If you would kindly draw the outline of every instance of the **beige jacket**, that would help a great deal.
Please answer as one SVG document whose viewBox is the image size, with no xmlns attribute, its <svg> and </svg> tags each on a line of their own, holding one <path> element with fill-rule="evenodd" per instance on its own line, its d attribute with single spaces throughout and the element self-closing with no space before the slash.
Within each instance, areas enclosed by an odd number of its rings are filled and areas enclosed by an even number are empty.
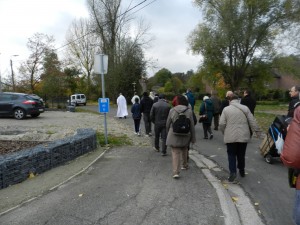
<svg viewBox="0 0 300 225">
<path fill-rule="evenodd" d="M 224 135 L 224 143 L 233 143 L 237 142 L 246 143 L 251 139 L 249 126 L 253 132 L 255 132 L 258 137 L 262 136 L 261 135 L 261 131 L 255 119 L 247 106 L 241 104 L 236 100 L 232 100 L 229 106 L 225 107 L 221 115 L 219 123 L 219 128 Z"/>
<path fill-rule="evenodd" d="M 166 145 L 172 147 L 186 147 L 188 146 L 190 142 L 195 143 L 195 130 L 193 116 L 192 110 L 191 110 L 189 106 L 187 110 L 186 109 L 187 107 L 188 106 L 178 105 L 176 106 L 170 110 L 167 120 L 166 126 L 167 132 L 167 136 Z M 191 123 L 191 129 L 189 134 L 185 135 L 177 135 L 173 133 L 172 122 L 173 121 L 175 121 L 178 116 L 178 112 L 183 112 L 185 109 L 184 115 L 185 113 L 186 117 L 190 119 Z"/>
</svg>

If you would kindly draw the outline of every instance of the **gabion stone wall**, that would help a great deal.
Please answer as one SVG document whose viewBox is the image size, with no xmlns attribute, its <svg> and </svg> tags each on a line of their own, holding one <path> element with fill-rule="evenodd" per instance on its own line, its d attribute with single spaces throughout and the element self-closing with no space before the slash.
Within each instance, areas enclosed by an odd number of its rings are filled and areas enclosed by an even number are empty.
<svg viewBox="0 0 300 225">
<path fill-rule="evenodd" d="M 26 149 L 15 153 L 4 155 L 6 156 L 0 156 L 0 190 L 14 184 L 20 183 L 28 178 L 30 173 L 39 174 L 72 160 L 79 156 L 91 151 L 97 148 L 96 132 L 92 129 L 78 129 L 76 135 L 63 139 L 36 146 L 30 149 Z"/>
</svg>

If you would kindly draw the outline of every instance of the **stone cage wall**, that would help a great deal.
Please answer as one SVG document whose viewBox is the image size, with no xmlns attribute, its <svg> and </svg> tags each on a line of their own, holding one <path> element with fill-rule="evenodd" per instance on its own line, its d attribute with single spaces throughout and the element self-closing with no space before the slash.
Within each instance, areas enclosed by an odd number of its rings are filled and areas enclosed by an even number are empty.
<svg viewBox="0 0 300 225">
<path fill-rule="evenodd" d="M 31 173 L 36 174 L 40 174 L 55 167 L 59 166 L 63 164 L 97 148 L 97 143 L 96 132 L 92 129 L 78 129 L 76 135 L 59 140 L 39 145 L 33 148 L 27 149 L 14 153 L 2 156 L 0 156 L 0 189 L 19 183 L 27 179 Z"/>
</svg>

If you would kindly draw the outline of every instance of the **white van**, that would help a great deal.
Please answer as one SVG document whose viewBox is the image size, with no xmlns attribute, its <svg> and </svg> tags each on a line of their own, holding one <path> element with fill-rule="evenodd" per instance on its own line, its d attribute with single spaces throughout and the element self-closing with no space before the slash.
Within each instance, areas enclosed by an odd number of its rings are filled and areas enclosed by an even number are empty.
<svg viewBox="0 0 300 225">
<path fill-rule="evenodd" d="M 86 105 L 86 96 L 83 94 L 75 94 L 71 95 L 71 104 L 73 104 L 77 106 L 77 105 L 81 104 Z"/>
</svg>

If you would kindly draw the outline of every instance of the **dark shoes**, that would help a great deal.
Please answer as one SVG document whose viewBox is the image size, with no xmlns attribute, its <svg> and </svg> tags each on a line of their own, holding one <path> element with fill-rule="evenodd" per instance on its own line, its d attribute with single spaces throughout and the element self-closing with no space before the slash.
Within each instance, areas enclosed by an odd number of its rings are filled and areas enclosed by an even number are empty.
<svg viewBox="0 0 300 225">
<path fill-rule="evenodd" d="M 239 172 L 241 177 L 245 177 L 245 171 L 244 170 L 240 170 Z"/>
<path fill-rule="evenodd" d="M 166 152 L 164 153 L 160 154 L 163 156 L 167 156 L 167 153 Z"/>
<path fill-rule="evenodd" d="M 213 139 L 213 134 L 210 134 L 210 139 Z"/>
<path fill-rule="evenodd" d="M 208 139 L 208 137 L 204 137 L 204 139 Z"/>
<path fill-rule="evenodd" d="M 232 173 L 232 175 L 231 173 L 228 179 L 228 182 L 234 182 L 236 178 L 236 173 Z"/>
</svg>

